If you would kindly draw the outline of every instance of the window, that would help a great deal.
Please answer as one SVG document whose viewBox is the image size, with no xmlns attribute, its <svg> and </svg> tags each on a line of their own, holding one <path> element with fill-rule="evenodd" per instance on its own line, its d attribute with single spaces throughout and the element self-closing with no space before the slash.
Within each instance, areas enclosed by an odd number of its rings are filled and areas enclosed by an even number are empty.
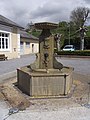
<svg viewBox="0 0 90 120">
<path fill-rule="evenodd" d="M 30 42 L 26 42 L 26 48 L 30 48 Z"/>
<path fill-rule="evenodd" d="M 8 50 L 9 48 L 9 33 L 6 33 L 0 32 L 0 50 Z"/>
</svg>

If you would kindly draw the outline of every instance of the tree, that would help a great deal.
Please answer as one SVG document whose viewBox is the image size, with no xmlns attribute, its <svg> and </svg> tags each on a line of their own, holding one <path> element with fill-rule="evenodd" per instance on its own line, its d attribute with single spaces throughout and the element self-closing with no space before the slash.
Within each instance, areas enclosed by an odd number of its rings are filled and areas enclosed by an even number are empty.
<svg viewBox="0 0 90 120">
<path fill-rule="evenodd" d="M 80 32 L 80 37 L 81 41 L 80 48 L 82 51 L 84 48 L 84 34 L 86 31 L 85 24 L 87 20 L 88 18 L 89 20 L 90 9 L 88 8 L 83 7 L 79 7 L 75 9 L 71 12 L 71 17 L 70 15 L 71 20 L 75 25 L 78 30 L 79 34 Z"/>
<path fill-rule="evenodd" d="M 89 17 L 90 9 L 88 8 L 82 7 L 78 7 L 71 12 L 71 16 L 70 17 L 72 22 L 74 22 L 74 23 L 77 27 L 78 28 L 82 27 L 86 24 L 85 23 Z"/>
<path fill-rule="evenodd" d="M 27 32 L 31 32 L 34 28 L 34 24 L 32 22 L 31 20 L 31 22 L 27 24 L 25 29 L 26 29 Z"/>
</svg>

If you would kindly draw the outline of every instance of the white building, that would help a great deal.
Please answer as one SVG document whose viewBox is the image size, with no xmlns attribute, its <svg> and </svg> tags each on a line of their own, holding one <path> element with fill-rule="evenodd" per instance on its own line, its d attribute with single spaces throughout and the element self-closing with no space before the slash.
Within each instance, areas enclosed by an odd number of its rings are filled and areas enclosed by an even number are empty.
<svg viewBox="0 0 90 120">
<path fill-rule="evenodd" d="M 25 29 L 14 22 L 1 15 L 0 16 L 0 54 L 6 54 L 4 55 L 8 57 L 8 59 L 17 58 L 21 57 L 19 56 L 23 54 L 37 53 L 38 52 L 38 48 L 39 44 L 38 46 L 39 41 L 38 38 L 34 37 L 35 36 L 30 35 L 24 31 L 21 30 Z"/>
</svg>

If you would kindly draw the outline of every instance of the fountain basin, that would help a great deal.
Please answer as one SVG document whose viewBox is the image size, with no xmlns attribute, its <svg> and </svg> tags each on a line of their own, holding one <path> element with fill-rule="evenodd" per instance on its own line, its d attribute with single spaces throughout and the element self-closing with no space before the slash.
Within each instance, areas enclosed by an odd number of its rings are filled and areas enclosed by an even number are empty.
<svg viewBox="0 0 90 120">
<path fill-rule="evenodd" d="M 73 68 L 67 67 L 62 67 L 64 68 L 60 70 L 58 69 L 47 69 L 49 70 L 43 69 L 38 69 L 35 71 L 31 71 L 29 67 L 28 69 L 27 66 L 25 67 L 23 67 L 19 69 L 17 69 L 18 87 L 25 93 L 29 95 L 30 95 L 30 97 L 38 98 L 39 97 L 54 96 L 58 96 L 58 97 L 63 95 L 63 96 L 67 95 L 70 91 L 72 85 L 73 79 L 72 81 L 72 76 Z"/>
</svg>

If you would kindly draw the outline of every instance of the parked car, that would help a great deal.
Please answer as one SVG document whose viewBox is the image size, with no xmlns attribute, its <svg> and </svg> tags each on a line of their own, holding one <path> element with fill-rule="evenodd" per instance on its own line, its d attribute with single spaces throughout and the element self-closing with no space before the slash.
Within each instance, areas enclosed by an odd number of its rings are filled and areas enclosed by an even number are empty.
<svg viewBox="0 0 90 120">
<path fill-rule="evenodd" d="M 75 49 L 74 45 L 65 45 L 65 48 L 64 46 L 63 51 L 74 51 Z"/>
</svg>

